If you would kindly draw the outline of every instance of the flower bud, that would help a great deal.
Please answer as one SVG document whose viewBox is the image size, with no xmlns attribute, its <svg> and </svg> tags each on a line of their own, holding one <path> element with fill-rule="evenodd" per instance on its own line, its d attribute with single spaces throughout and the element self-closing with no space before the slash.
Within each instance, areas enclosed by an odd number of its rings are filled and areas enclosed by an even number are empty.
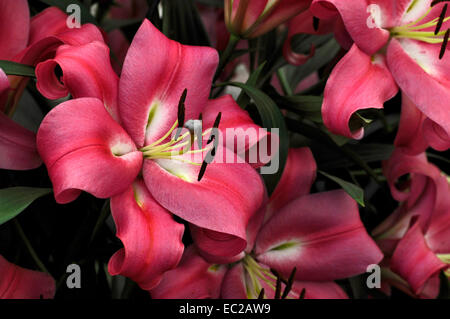
<svg viewBox="0 0 450 319">
<path fill-rule="evenodd" d="M 233 34 L 245 38 L 255 38 L 273 29 L 293 17 L 306 10 L 311 3 L 311 0 L 225 0 L 225 20 L 228 30 Z"/>
</svg>

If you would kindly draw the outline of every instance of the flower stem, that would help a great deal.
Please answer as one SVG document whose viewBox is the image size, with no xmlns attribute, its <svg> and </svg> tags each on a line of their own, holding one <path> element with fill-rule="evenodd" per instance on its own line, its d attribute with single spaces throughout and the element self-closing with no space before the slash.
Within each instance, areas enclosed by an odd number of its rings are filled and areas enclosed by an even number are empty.
<svg viewBox="0 0 450 319">
<path fill-rule="evenodd" d="M 228 44 L 226 48 L 223 52 L 220 57 L 219 64 L 216 73 L 214 77 L 214 81 L 212 82 L 215 82 L 220 75 L 224 68 L 228 63 L 229 62 L 234 51 L 240 39 L 241 38 L 233 34 L 230 34 L 230 38 Z"/>
<path fill-rule="evenodd" d="M 281 69 L 281 68 L 277 70 L 277 76 L 283 91 L 286 96 L 290 96 L 293 95 L 293 92 L 288 80 L 287 81 L 286 75 L 283 69 Z"/>
<path fill-rule="evenodd" d="M 18 221 L 14 218 L 14 223 L 19 235 L 23 241 L 29 252 L 31 256 L 40 270 L 46 273 L 50 273 L 49 272 L 38 256 L 31 244 L 29 240 L 26 236 L 21 226 Z"/>
</svg>

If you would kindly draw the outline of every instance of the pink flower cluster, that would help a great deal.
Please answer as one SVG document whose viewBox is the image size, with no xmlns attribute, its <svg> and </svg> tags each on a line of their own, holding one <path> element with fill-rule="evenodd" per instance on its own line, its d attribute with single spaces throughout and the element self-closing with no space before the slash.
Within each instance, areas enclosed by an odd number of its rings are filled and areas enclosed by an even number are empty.
<svg viewBox="0 0 450 319">
<path fill-rule="evenodd" d="M 431 0 L 351 0 L 328 0 L 224 1 L 224 23 L 234 37 L 255 38 L 287 22 L 288 37 L 284 46 L 284 56 L 291 64 L 302 65 L 315 53 L 304 55 L 292 51 L 291 40 L 295 34 L 323 34 L 333 32 L 343 48 L 348 50 L 332 70 L 325 87 L 322 109 L 323 122 L 330 132 L 353 139 L 364 138 L 364 128 L 351 129 L 349 123 L 358 110 L 381 107 L 401 90 L 402 104 L 400 125 L 395 141 L 396 149 L 389 160 L 383 163 L 383 173 L 389 184 L 393 198 L 400 203 L 398 209 L 369 234 L 361 220 L 357 202 L 343 190 L 310 193 L 318 169 L 310 148 L 290 148 L 285 169 L 275 191 L 269 196 L 257 168 L 267 163 L 232 163 L 215 161 L 205 164 L 207 155 L 234 156 L 242 151 L 224 144 L 211 143 L 213 129 L 223 133 L 229 128 L 246 130 L 260 128 L 229 94 L 211 100 L 210 93 L 220 57 L 214 48 L 183 45 L 166 37 L 149 20 L 144 19 L 130 44 L 120 32 L 107 33 L 91 23 L 72 30 L 66 26 L 67 14 L 52 6 L 31 18 L 26 0 L 0 0 L 0 59 L 35 66 L 36 87 L 44 98 L 64 100 L 45 116 L 36 135 L 10 119 L 30 78 L 5 74 L 0 68 L 0 169 L 26 170 L 45 165 L 52 184 L 56 203 L 63 204 L 74 201 L 84 191 L 98 198 L 109 199 L 117 236 L 124 246 L 109 259 L 108 273 L 129 277 L 154 298 L 258 298 L 263 288 L 267 298 L 275 298 L 278 279 L 292 277 L 287 297 L 324 298 L 349 298 L 336 281 L 365 273 L 368 266 L 379 263 L 382 268 L 382 290 L 388 294 L 392 285 L 414 296 L 435 298 L 439 289 L 439 273 L 450 265 L 450 192 L 448 178 L 425 157 L 427 147 L 444 152 L 450 145 L 450 77 L 450 54 L 440 54 L 450 21 L 445 17 L 441 30 L 434 34 L 444 3 L 431 6 Z M 55 293 L 55 281 L 47 274 L 18 267 L 0 256 L 0 298 L 52 298 Z M 202 124 L 201 138 L 186 132 L 187 122 L 200 120 Z M 269 135 L 259 134 L 246 142 L 244 152 L 259 145 Z M 189 231 L 194 243 L 186 247 L 181 238 Z M 111 15 L 133 17 L 136 13 L 119 11 Z M 407 173 L 411 178 L 401 185 L 397 180 Z M 374 13 L 366 8 L 374 4 L 381 11 Z M 111 49 L 119 59 L 112 63 Z M 312 26 L 317 17 L 319 22 L 318 29 Z M 214 18 L 212 24 L 223 31 Z"/>
</svg>

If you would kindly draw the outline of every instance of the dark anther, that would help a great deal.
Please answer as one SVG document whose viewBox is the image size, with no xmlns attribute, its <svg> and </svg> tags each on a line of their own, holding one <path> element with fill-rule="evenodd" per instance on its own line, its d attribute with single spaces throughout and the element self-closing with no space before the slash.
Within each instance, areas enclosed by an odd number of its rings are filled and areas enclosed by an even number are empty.
<svg viewBox="0 0 450 319">
<path fill-rule="evenodd" d="M 296 267 L 295 266 L 290 275 L 287 283 L 282 296 L 281 298 L 284 299 L 287 297 L 291 290 L 293 285 L 296 271 Z"/>
<path fill-rule="evenodd" d="M 221 120 L 221 113 L 220 111 L 216 118 L 212 128 L 211 134 L 208 140 L 207 145 L 211 143 L 215 137 L 214 131 L 218 128 Z"/>
<path fill-rule="evenodd" d="M 261 299 L 260 300 L 264 299 L 264 295 L 265 293 L 264 288 L 262 288 L 259 294 L 257 299 Z"/>
<path fill-rule="evenodd" d="M 176 134 L 175 139 L 178 139 L 181 129 L 184 125 L 185 119 L 185 102 L 187 94 L 187 89 L 185 89 L 182 94 L 179 101 L 178 106 L 178 112 L 177 116 L 178 122 L 178 128 Z"/>
<path fill-rule="evenodd" d="M 300 294 L 299 299 L 305 299 L 306 290 L 307 289 L 303 288 Z"/>
<path fill-rule="evenodd" d="M 439 57 L 439 59 L 442 59 L 444 57 L 446 50 L 448 42 L 448 41 L 450 34 L 450 29 L 448 29 L 445 34 L 444 37 L 440 52 Z"/>
<path fill-rule="evenodd" d="M 284 279 L 282 277 L 276 270 L 271 268 L 270 270 L 272 274 L 276 277 L 281 279 L 281 281 L 285 284 L 287 284 L 287 281 Z"/>
<path fill-rule="evenodd" d="M 198 178 L 199 183 L 203 177 L 206 170 L 208 164 L 212 162 L 216 153 L 216 149 L 217 145 L 214 145 L 213 147 L 208 153 L 202 163 L 199 173 Z"/>
<path fill-rule="evenodd" d="M 274 299 L 280 299 L 281 293 L 281 277 L 277 277 L 276 286 L 275 295 Z"/>
<path fill-rule="evenodd" d="M 200 182 L 206 170 L 206 168 L 208 164 L 206 161 L 203 161 L 202 163 L 198 177 L 198 181 Z"/>
<path fill-rule="evenodd" d="M 318 31 L 320 20 L 319 18 L 315 17 L 313 17 L 313 27 L 315 31 Z"/>
<path fill-rule="evenodd" d="M 187 95 L 187 89 L 184 89 L 184 90 L 180 98 L 178 106 L 178 126 L 181 127 L 184 125 L 185 117 L 185 102 Z"/>
<path fill-rule="evenodd" d="M 445 4 L 442 11 L 437 24 L 436 27 L 434 34 L 437 35 L 439 32 L 441 28 L 445 18 L 447 10 L 448 4 Z"/>
<path fill-rule="evenodd" d="M 434 0 L 431 4 L 430 6 L 432 7 L 440 3 L 445 2 L 449 2 L 450 0 Z"/>
</svg>

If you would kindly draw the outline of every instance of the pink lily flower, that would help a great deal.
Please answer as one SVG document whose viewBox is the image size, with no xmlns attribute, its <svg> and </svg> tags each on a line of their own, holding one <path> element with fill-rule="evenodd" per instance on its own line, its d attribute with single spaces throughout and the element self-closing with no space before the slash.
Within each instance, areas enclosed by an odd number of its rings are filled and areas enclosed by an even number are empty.
<svg viewBox="0 0 450 319">
<path fill-rule="evenodd" d="M 91 24 L 86 24 L 78 28 L 71 29 L 66 26 L 67 15 L 59 9 L 55 7 L 50 7 L 32 18 L 30 24 L 28 45 L 15 56 L 10 59 L 10 60 L 24 64 L 31 65 L 39 67 L 40 63 L 53 58 L 59 47 L 63 45 L 77 46 L 96 41 L 103 42 L 103 37 L 101 31 L 95 26 Z M 13 111 L 25 87 L 28 82 L 28 78 L 16 76 L 10 76 L 9 78 L 14 94 L 10 99 L 11 100 L 6 110 L 9 114 Z M 29 20 L 29 14 L 27 10 L 26 14 Z M 38 83 L 40 80 L 40 73 L 38 77 Z"/>
<path fill-rule="evenodd" d="M 48 274 L 23 268 L 8 262 L 4 257 L 0 255 L 0 299 L 49 299 L 54 297 L 56 287 L 54 279 Z"/>
<path fill-rule="evenodd" d="M 448 268 L 450 264 L 449 254 L 450 250 L 450 189 L 446 176 L 441 175 L 440 171 L 433 165 L 428 162 L 424 154 L 413 156 L 406 154 L 402 149 L 397 149 L 389 160 L 384 165 L 384 170 L 391 188 L 393 197 L 401 202 L 401 206 L 373 231 L 373 235 L 387 257 L 384 263 L 387 270 L 387 282 L 412 295 L 430 298 L 435 298 L 439 292 L 439 271 Z M 407 192 L 403 191 L 396 186 L 397 179 L 406 174 L 410 174 L 410 180 L 403 187 L 408 188 Z"/>
<path fill-rule="evenodd" d="M 264 287 L 266 298 L 274 298 L 276 278 L 269 269 L 274 269 L 285 279 L 289 277 L 295 266 L 296 270 L 293 285 L 289 298 L 298 298 L 302 290 L 306 289 L 305 298 L 347 298 L 346 294 L 333 280 L 349 277 L 365 272 L 368 265 L 379 263 L 384 256 L 365 230 L 360 218 L 356 202 L 342 190 L 332 191 L 316 194 L 309 194 L 310 188 L 315 178 L 316 165 L 310 149 L 290 149 L 287 165 L 280 182 L 270 199 L 253 218 L 247 229 L 248 245 L 244 252 L 228 260 L 224 260 L 220 263 L 214 262 L 202 251 L 204 246 L 198 244 L 188 249 L 177 268 L 166 273 L 161 282 L 151 293 L 153 298 L 257 298 Z"/>
<path fill-rule="evenodd" d="M 25 0 L 12 1 L 2 0 L 0 3 L 0 13 L 1 17 L 0 26 L 0 60 L 8 60 L 14 57 L 26 47 L 28 43 L 28 37 L 30 25 L 28 2 Z"/>
<path fill-rule="evenodd" d="M 184 248 L 182 241 L 184 226 L 174 221 L 171 214 L 156 201 L 147 189 L 143 181 L 138 179 L 124 192 L 111 198 L 111 210 L 117 229 L 117 236 L 122 242 L 124 246 L 111 257 L 108 266 L 109 274 L 114 275 L 121 274 L 134 280 L 143 289 L 150 289 L 159 283 L 164 272 L 177 266 L 181 258 Z"/>
<path fill-rule="evenodd" d="M 116 121 L 120 121 L 117 98 L 119 78 L 111 66 L 110 55 L 110 50 L 105 43 L 96 40 L 91 42 L 79 45 L 63 45 L 59 46 L 53 58 L 39 63 L 36 68 L 37 87 L 41 94 L 49 99 L 57 99 L 65 97 L 70 93 L 74 98 L 89 97 L 94 97 L 103 101 L 105 107 L 109 113 Z M 57 78 L 55 72 L 58 66 L 62 71 L 62 76 Z"/>
<path fill-rule="evenodd" d="M 146 19 L 136 34 L 125 59 L 118 87 L 118 120 L 112 117 L 104 101 L 97 98 L 80 98 L 64 102 L 50 112 L 43 121 L 37 135 L 38 150 L 47 168 L 53 184 L 55 198 L 58 203 L 67 203 L 77 198 L 82 190 L 100 198 L 111 198 L 111 208 L 124 248 L 112 258 L 109 267 L 111 273 L 127 275 L 146 289 L 157 284 L 158 278 L 163 272 L 176 266 L 183 249 L 180 239 L 183 229 L 171 219 L 169 212 L 199 227 L 228 255 L 239 254 L 246 246 L 246 227 L 250 218 L 261 204 L 265 192 L 261 179 L 253 167 L 245 162 L 231 164 L 214 162 L 209 164 L 202 178 L 198 178 L 204 158 L 213 144 L 201 149 L 185 149 L 187 132 L 176 139 L 171 136 L 182 123 L 178 123 L 180 104 L 185 96 L 185 120 L 197 120 L 202 113 L 203 135 L 199 138 L 207 140 L 218 113 L 223 115 L 218 129 L 223 131 L 227 128 L 258 128 L 244 111 L 228 95 L 215 100 L 208 100 L 212 78 L 218 63 L 217 52 L 211 48 L 186 46 L 168 39 Z M 218 143 L 217 156 L 235 156 L 239 149 L 228 149 Z M 245 143 L 246 150 L 259 141 L 262 135 Z M 131 226 L 130 221 L 138 218 L 143 221 Z M 156 263 L 155 268 L 148 269 L 149 263 Z M 155 251 L 160 252 L 158 259 L 154 260 Z M 149 227 L 153 229 L 152 234 L 148 234 Z M 141 238 L 150 238 L 148 242 Z"/>
<path fill-rule="evenodd" d="M 35 137 L 34 133 L 22 127 L 14 122 L 5 114 L 10 90 L 10 84 L 5 73 L 0 68 L 0 169 L 10 169 L 21 170 L 30 169 L 38 167 L 41 163 L 35 144 Z M 29 21 L 28 5 L 27 1 L 6 1 L 2 0 L 0 3 L 0 59 L 6 60 L 11 59 L 26 47 L 28 41 Z M 18 27 L 10 30 L 9 26 L 18 24 Z"/>
<path fill-rule="evenodd" d="M 270 31 L 308 8 L 312 0 L 276 0 L 272 1 L 228 0 L 224 0 L 225 16 L 225 20 L 228 30 L 233 34 L 245 38 L 254 38 Z"/>
<path fill-rule="evenodd" d="M 402 109 L 398 132 L 394 144 L 396 147 L 401 148 L 410 155 L 417 155 L 424 152 L 429 146 L 438 151 L 446 151 L 448 147 L 447 135 L 446 134 L 439 125 L 432 121 L 423 114 L 405 94 L 402 94 Z"/>
<path fill-rule="evenodd" d="M 392 252 L 393 249 L 409 228 L 414 216 L 418 216 L 417 224 L 418 222 L 423 229 L 427 228 L 436 211 L 444 210 L 447 205 L 446 194 L 448 190 L 445 181 L 438 168 L 427 161 L 425 154 L 412 156 L 404 152 L 403 149 L 396 149 L 389 160 L 383 163 L 383 170 L 389 184 L 393 198 L 401 203 L 401 206 L 373 231 L 373 233 L 382 248 L 384 252 Z M 410 179 L 399 186 L 398 179 L 408 174 Z"/>
<path fill-rule="evenodd" d="M 384 102 L 392 98 L 400 88 L 403 93 L 432 124 L 433 128 L 438 131 L 439 141 L 430 143 L 433 147 L 439 142 L 439 149 L 446 149 L 450 144 L 450 118 L 446 102 L 450 93 L 449 81 L 445 72 L 450 62 L 450 57 L 446 49 L 445 33 L 449 26 L 448 17 L 440 18 L 444 3 L 440 3 L 431 7 L 432 0 L 408 1 L 357 0 L 353 1 L 325 0 L 314 0 L 311 6 L 312 13 L 320 18 L 329 18 L 339 14 L 355 44 L 334 69 L 327 83 L 322 112 L 325 125 L 334 133 L 357 139 L 362 138 L 364 133 L 362 128 L 351 130 L 348 124 L 354 113 L 359 110 L 370 108 L 382 108 Z M 439 30 L 440 20 L 443 24 Z"/>
<path fill-rule="evenodd" d="M 7 115 L 0 111 L 0 169 L 21 170 L 33 169 L 41 165 L 42 162 L 37 151 L 34 133 L 16 123 L 7 116 Z M 9 82 L 7 77 L 4 72 L 0 68 L 0 106 L 6 105 L 9 91 Z"/>
<path fill-rule="evenodd" d="M 390 296 L 392 295 L 392 286 L 399 290 L 403 292 L 413 298 L 428 299 L 433 299 L 437 297 L 439 293 L 440 285 L 440 281 L 439 276 L 436 275 L 430 278 L 424 285 L 419 295 L 415 294 L 406 280 L 394 272 L 389 268 L 389 258 L 385 258 L 380 264 L 381 268 L 381 285 L 380 289 L 385 295 Z"/>
<path fill-rule="evenodd" d="M 0 169 L 26 170 L 35 168 L 41 165 L 42 162 L 37 152 L 34 133 L 22 127 L 13 121 L 5 114 L 10 92 L 10 84 L 8 78 L 4 72 L 0 68 Z M 2 0 L 0 3 L 0 59 L 7 60 L 11 60 L 21 51 L 26 47 L 28 40 L 28 34 L 30 25 L 29 16 L 29 10 L 27 1 L 6 1 Z M 10 25 L 17 25 L 17 28 L 13 28 L 9 28 Z"/>
<path fill-rule="evenodd" d="M 0 59 L 9 60 L 31 65 L 35 65 L 44 60 L 43 65 L 50 63 L 45 60 L 53 55 L 57 47 L 65 43 L 77 46 L 85 41 L 102 40 L 102 36 L 99 30 L 92 25 L 86 25 L 79 29 L 69 30 L 66 23 L 67 15 L 56 7 L 50 7 L 34 17 L 30 20 L 28 4 L 26 0 L 12 1 L 0 0 L 0 18 L 2 26 L 0 33 Z M 9 118 L 13 113 L 22 93 L 28 82 L 28 78 L 17 76 L 7 76 L 0 69 L 0 168 L 20 170 L 32 169 L 41 165 L 42 161 L 37 152 L 34 133 L 18 125 Z M 38 81 L 40 77 L 39 72 Z"/>
</svg>

